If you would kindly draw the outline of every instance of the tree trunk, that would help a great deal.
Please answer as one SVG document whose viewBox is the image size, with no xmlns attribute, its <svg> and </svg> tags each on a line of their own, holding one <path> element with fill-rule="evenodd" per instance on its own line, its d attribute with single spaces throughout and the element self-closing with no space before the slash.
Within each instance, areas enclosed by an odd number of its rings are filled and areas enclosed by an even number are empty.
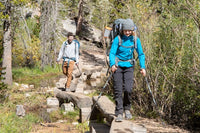
<svg viewBox="0 0 200 133">
<path fill-rule="evenodd" d="M 2 81 L 6 84 L 11 85 L 12 83 L 12 53 L 11 48 L 12 50 L 11 41 L 11 26 L 10 17 L 11 7 L 10 2 L 9 0 L 7 1 L 5 7 L 6 5 L 5 15 L 8 15 L 9 16 L 7 20 L 4 21 L 4 27 L 3 27 L 4 29 L 3 44 L 4 49 L 3 54 L 3 65 L 2 63 L 3 68 L 4 68 L 6 69 L 2 72 L 5 72 L 5 76 L 4 74 L 5 79 Z"/>
<path fill-rule="evenodd" d="M 79 2 L 79 7 L 78 18 L 76 31 L 76 35 L 80 35 L 82 29 L 83 15 L 83 2 L 85 1 L 81 0 Z"/>
<path fill-rule="evenodd" d="M 46 0 L 44 0 L 41 4 L 41 15 L 40 19 L 41 27 L 40 37 L 42 50 L 41 57 L 41 69 L 44 70 L 44 67 L 47 65 L 53 65 L 54 57 L 53 52 L 54 54 L 54 48 L 56 44 L 55 37 L 56 28 L 57 12 L 57 0 L 52 1 Z"/>
</svg>

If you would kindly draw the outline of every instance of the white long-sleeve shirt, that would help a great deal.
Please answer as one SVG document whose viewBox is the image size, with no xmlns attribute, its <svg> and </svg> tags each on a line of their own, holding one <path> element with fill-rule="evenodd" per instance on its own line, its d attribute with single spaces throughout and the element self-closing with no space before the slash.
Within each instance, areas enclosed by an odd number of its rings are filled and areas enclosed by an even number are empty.
<svg viewBox="0 0 200 133">
<path fill-rule="evenodd" d="M 65 61 L 69 61 L 73 59 L 74 58 L 76 63 L 80 62 L 79 61 L 79 50 L 78 50 L 79 48 L 78 43 L 77 43 L 73 40 L 69 45 L 68 41 L 63 42 L 62 46 L 61 46 L 59 54 L 57 60 L 58 62 L 62 57 L 64 60 Z"/>
</svg>

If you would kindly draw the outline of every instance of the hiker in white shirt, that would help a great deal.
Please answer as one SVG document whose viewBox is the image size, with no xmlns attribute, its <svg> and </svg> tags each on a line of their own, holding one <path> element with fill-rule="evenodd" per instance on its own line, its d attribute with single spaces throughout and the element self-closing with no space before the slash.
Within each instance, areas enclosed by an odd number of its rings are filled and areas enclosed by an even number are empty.
<svg viewBox="0 0 200 133">
<path fill-rule="evenodd" d="M 78 41 L 74 39 L 74 37 L 73 33 L 69 32 L 67 36 L 67 41 L 63 42 L 63 43 L 60 50 L 57 60 L 58 63 L 62 57 L 63 61 L 63 63 L 62 67 L 63 73 L 67 76 L 67 80 L 65 85 L 65 89 L 66 91 L 70 91 L 70 86 L 72 78 L 72 74 L 74 67 L 74 65 L 77 65 L 78 67 L 79 57 L 79 45 L 80 45 Z"/>
</svg>

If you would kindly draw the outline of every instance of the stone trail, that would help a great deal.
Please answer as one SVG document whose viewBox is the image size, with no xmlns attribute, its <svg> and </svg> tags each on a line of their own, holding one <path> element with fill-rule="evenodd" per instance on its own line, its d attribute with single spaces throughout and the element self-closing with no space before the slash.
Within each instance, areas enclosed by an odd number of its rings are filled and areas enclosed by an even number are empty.
<svg viewBox="0 0 200 133">
<path fill-rule="evenodd" d="M 100 54 L 92 54 L 87 51 L 83 51 L 80 60 L 80 71 L 76 68 L 75 69 L 74 74 L 74 78 L 72 81 L 72 87 L 70 88 L 72 92 L 67 92 L 59 90 L 59 88 L 63 88 L 66 81 L 66 78 L 61 78 L 57 84 L 58 91 L 56 89 L 55 94 L 61 104 L 65 101 L 71 102 L 75 104 L 80 110 L 80 118 L 81 122 L 87 121 L 88 116 L 91 115 L 90 120 L 90 132 L 95 133 L 101 133 L 106 132 L 113 133 L 124 132 L 129 131 L 134 132 L 134 129 L 145 131 L 140 133 L 145 133 L 146 129 L 145 128 L 126 120 L 120 123 L 116 123 L 114 119 L 115 119 L 114 113 L 115 107 L 114 103 L 110 101 L 107 97 L 103 96 L 100 97 L 97 103 L 97 95 L 92 98 L 91 98 L 83 93 L 88 90 L 87 89 L 86 80 L 92 80 L 95 82 L 101 81 L 106 75 L 107 70 L 105 62 L 104 55 Z M 104 124 L 96 123 L 97 119 L 94 117 L 98 115 L 98 119 L 105 119 L 105 120 L 107 124 Z M 93 106 L 95 102 L 95 109 L 93 110 L 98 110 L 97 113 L 94 111 L 91 113 L 92 106 Z M 80 75 L 80 72 L 81 71 L 82 72 L 81 77 L 80 77 L 76 75 Z M 97 85 L 92 86 L 93 87 Z M 126 125 L 131 125 L 129 126 Z"/>
<path fill-rule="evenodd" d="M 66 78 L 61 78 L 56 85 L 57 87 L 54 92 L 58 100 L 60 105 L 66 102 L 71 102 L 77 106 L 80 110 L 80 121 L 83 122 L 87 121 L 88 116 L 90 115 L 90 133 L 145 133 L 157 131 L 159 132 L 168 132 L 168 128 L 170 127 L 170 132 L 179 132 L 188 133 L 176 127 L 176 128 L 168 126 L 163 128 L 162 125 L 158 127 L 154 128 L 154 126 L 149 123 L 148 124 L 143 121 L 139 120 L 140 121 L 134 120 L 123 120 L 123 122 L 115 122 L 115 118 L 114 114 L 115 106 L 113 102 L 109 100 L 106 96 L 102 96 L 97 100 L 97 96 L 91 97 L 85 95 L 94 92 L 93 88 L 97 86 L 102 80 L 102 79 L 106 77 L 107 68 L 106 67 L 104 56 L 101 52 L 96 52 L 93 50 L 83 50 L 82 54 L 80 59 L 80 71 L 79 71 L 75 66 L 75 70 L 73 74 L 74 79 L 72 81 L 71 90 L 72 92 L 61 91 L 66 81 Z M 92 107 L 95 103 L 94 111 L 90 114 Z M 99 120 L 102 120 L 107 123 L 98 123 Z M 87 82 L 89 80 L 91 82 L 89 86 Z M 95 82 L 93 85 L 91 81 Z M 69 105 L 65 105 L 66 108 Z M 81 75 L 79 74 L 81 70 Z M 162 131 L 160 129 L 162 127 Z M 150 121 L 152 120 L 147 120 Z"/>
</svg>

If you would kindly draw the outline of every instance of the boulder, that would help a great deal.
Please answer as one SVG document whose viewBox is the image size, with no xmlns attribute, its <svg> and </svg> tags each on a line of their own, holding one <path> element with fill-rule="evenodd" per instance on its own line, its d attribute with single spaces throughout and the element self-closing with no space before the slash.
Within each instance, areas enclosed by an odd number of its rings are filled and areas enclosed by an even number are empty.
<svg viewBox="0 0 200 133">
<path fill-rule="evenodd" d="M 19 116 L 25 116 L 25 111 L 23 105 L 16 105 L 16 115 Z"/>
<path fill-rule="evenodd" d="M 98 29 L 93 26 L 90 26 L 83 24 L 83 28 L 82 29 L 84 34 L 82 34 L 83 38 L 84 38 L 89 41 L 101 43 L 102 41 L 102 31 Z M 71 33 L 76 34 L 76 24 L 75 20 L 72 20 L 68 18 L 65 20 L 61 21 L 61 22 L 63 26 L 63 31 L 62 31 L 64 35 L 67 35 L 68 32 L 73 32 Z"/>
<path fill-rule="evenodd" d="M 53 98 L 49 97 L 48 99 L 47 97 L 47 106 L 50 108 L 58 108 L 59 106 L 59 102 L 57 98 Z"/>
<path fill-rule="evenodd" d="M 61 109 L 66 112 L 73 111 L 74 111 L 74 105 L 71 101 L 70 103 L 64 103 L 61 105 Z"/>
<path fill-rule="evenodd" d="M 61 22 L 63 25 L 63 34 L 66 35 L 67 35 L 68 32 L 72 32 L 74 35 L 76 32 L 76 25 L 75 20 L 72 20 L 67 18 L 66 20 L 62 20 Z"/>
</svg>

